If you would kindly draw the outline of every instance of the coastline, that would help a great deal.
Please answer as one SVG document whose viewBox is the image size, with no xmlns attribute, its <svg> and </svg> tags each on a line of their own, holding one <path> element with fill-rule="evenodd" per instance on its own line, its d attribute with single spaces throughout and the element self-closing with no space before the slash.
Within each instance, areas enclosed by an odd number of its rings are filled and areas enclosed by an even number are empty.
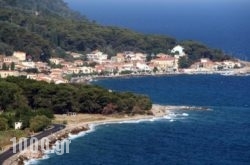
<svg viewBox="0 0 250 165">
<path fill-rule="evenodd" d="M 84 82 L 90 83 L 93 81 L 95 81 L 105 79 L 125 78 L 147 77 L 154 77 L 169 76 L 188 75 L 212 75 L 231 76 L 249 76 L 250 74 L 250 62 L 246 61 L 240 61 L 243 65 L 244 63 L 244 67 L 238 69 L 224 70 L 219 71 L 199 70 L 189 70 L 183 71 L 186 69 L 179 71 L 174 72 L 170 72 L 150 73 L 140 73 L 134 74 L 114 75 L 97 75 L 93 76 L 89 75 L 89 76 L 76 77 L 72 77 L 71 82 L 81 83 Z"/>
<path fill-rule="evenodd" d="M 79 117 L 78 121 L 73 117 L 71 117 L 73 122 L 71 122 L 62 130 L 58 132 L 48 136 L 47 137 L 50 141 L 49 145 L 51 150 L 53 149 L 59 140 L 62 141 L 76 135 L 77 136 L 81 133 L 87 133 L 88 131 L 92 131 L 92 128 L 99 125 L 107 124 L 132 122 L 149 121 L 153 121 L 156 119 L 163 119 L 172 113 L 177 110 L 198 110 L 202 111 L 205 110 L 209 110 L 211 109 L 205 107 L 185 106 L 178 106 L 158 105 L 154 104 L 151 110 L 151 111 L 153 115 L 144 115 L 126 116 L 128 115 L 122 116 L 114 116 L 92 115 L 83 115 L 85 121 L 80 121 L 84 119 Z M 28 164 L 29 161 L 43 159 L 47 154 L 45 150 L 45 152 L 40 148 L 37 153 L 33 153 L 29 150 L 30 146 L 28 148 L 21 152 L 16 154 L 5 161 L 3 165 L 13 165 Z M 59 116 L 65 119 L 65 117 L 61 115 Z"/>
</svg>

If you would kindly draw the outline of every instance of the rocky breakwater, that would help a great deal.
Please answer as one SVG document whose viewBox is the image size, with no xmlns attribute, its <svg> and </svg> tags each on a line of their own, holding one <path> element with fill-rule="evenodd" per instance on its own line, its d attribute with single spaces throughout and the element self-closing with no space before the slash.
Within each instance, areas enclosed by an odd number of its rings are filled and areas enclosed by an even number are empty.
<svg viewBox="0 0 250 165">
<path fill-rule="evenodd" d="M 154 104 L 151 111 L 152 111 L 153 115 L 156 116 L 163 116 L 170 113 L 170 111 L 183 110 L 196 110 L 203 111 L 212 110 L 212 109 L 208 107 L 196 106 L 176 106 L 166 105 L 162 105 Z"/>
<path fill-rule="evenodd" d="M 34 149 L 36 144 L 31 145 L 24 150 L 18 155 L 16 164 L 20 165 L 24 165 L 26 160 L 27 161 L 33 159 L 39 159 L 43 158 L 45 154 L 46 148 L 42 148 L 48 145 L 50 150 L 55 146 L 58 141 L 61 141 L 69 138 L 69 134 L 73 135 L 77 135 L 79 133 L 83 131 L 87 131 L 89 129 L 88 125 L 83 125 L 85 126 L 82 126 L 66 128 L 65 129 L 58 132 L 59 133 L 52 134 L 46 138 L 50 141 L 48 141 L 48 144 L 42 144 L 40 140 L 38 143 L 38 148 Z"/>
</svg>

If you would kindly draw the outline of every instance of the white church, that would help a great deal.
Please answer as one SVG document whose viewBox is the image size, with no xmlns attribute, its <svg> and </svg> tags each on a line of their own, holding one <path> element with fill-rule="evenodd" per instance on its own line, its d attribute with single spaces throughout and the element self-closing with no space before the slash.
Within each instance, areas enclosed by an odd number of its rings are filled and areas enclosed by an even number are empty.
<svg viewBox="0 0 250 165">
<path fill-rule="evenodd" d="M 171 51 L 171 53 L 175 53 L 178 52 L 178 54 L 181 58 L 181 56 L 185 56 L 186 55 L 184 51 L 184 48 L 182 46 L 178 45 L 174 47 Z"/>
</svg>

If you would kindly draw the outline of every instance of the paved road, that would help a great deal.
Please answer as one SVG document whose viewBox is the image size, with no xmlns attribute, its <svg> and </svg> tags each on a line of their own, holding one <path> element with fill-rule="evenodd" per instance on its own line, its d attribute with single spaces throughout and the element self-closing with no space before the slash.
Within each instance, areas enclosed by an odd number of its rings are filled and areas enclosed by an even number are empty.
<svg viewBox="0 0 250 165">
<path fill-rule="evenodd" d="M 54 124 L 52 125 L 55 126 L 51 129 L 44 131 L 41 133 L 35 136 L 32 137 L 36 137 L 39 141 L 40 140 L 45 137 L 50 135 L 51 134 L 59 131 L 65 128 L 65 126 L 64 125 Z M 11 149 L 10 149 L 6 151 L 0 155 L 0 165 L 2 165 L 4 161 L 14 155 L 16 154 L 12 152 L 14 151 Z M 17 154 L 20 150 L 19 149 L 19 145 L 21 144 L 17 144 L 16 147 Z M 31 138 L 28 138 L 27 142 L 27 146 L 31 145 L 30 144 L 30 140 L 29 139 Z M 22 149 L 23 151 L 24 147 Z M 24 146 L 25 145 L 21 145 L 23 146 Z"/>
</svg>

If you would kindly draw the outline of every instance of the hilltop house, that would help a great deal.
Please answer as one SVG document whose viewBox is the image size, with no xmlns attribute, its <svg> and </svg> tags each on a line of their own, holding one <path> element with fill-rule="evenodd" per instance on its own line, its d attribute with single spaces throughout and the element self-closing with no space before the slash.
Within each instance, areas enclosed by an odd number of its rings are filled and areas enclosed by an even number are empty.
<svg viewBox="0 0 250 165">
<path fill-rule="evenodd" d="M 184 51 L 184 48 L 182 46 L 178 45 L 174 47 L 171 51 L 171 53 L 181 56 L 185 56 L 186 55 Z"/>
</svg>

